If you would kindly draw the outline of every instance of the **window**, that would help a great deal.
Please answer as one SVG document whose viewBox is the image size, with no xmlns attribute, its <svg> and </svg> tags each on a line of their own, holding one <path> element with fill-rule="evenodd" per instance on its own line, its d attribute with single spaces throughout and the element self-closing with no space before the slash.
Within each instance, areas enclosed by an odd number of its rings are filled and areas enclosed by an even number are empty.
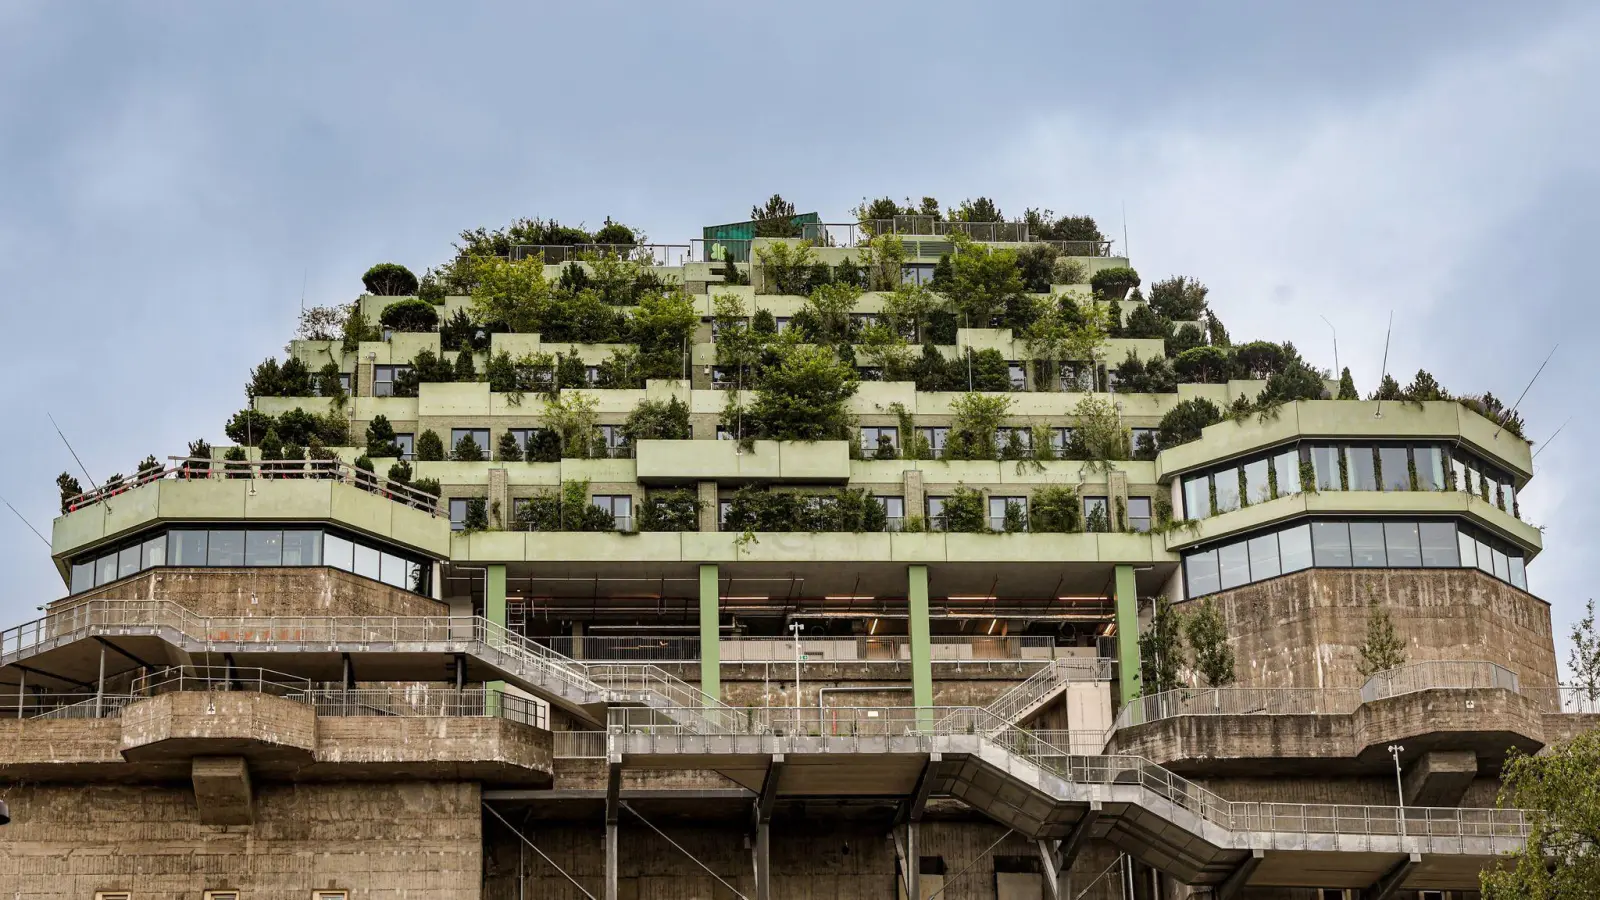
<svg viewBox="0 0 1600 900">
<path fill-rule="evenodd" d="M 1184 510 L 1186 518 L 1199 520 L 1208 517 L 1211 513 L 1210 487 L 1209 476 L 1202 475 L 1183 478 Z"/>
<path fill-rule="evenodd" d="M 1477 566 L 1477 543 L 1465 530 L 1458 532 L 1458 546 L 1460 562 L 1460 566 L 1464 568 L 1473 568 Z"/>
<path fill-rule="evenodd" d="M 119 891 L 97 891 L 94 895 L 95 900 L 131 900 L 132 896 L 131 892 Z"/>
<path fill-rule="evenodd" d="M 619 531 L 632 531 L 632 507 L 633 499 L 631 495 L 623 495 L 594 495 L 591 500 L 592 505 L 611 513 L 615 520 L 615 528 Z"/>
<path fill-rule="evenodd" d="M 1469 494 L 1475 493 L 1471 475 L 1472 471 L 1466 459 L 1457 451 L 1451 457 L 1451 467 L 1455 474 L 1458 491 Z"/>
<path fill-rule="evenodd" d="M 311 900 L 349 900 L 349 895 L 348 891 L 342 890 L 318 890 L 312 892 Z"/>
<path fill-rule="evenodd" d="M 1131 428 L 1131 446 L 1136 453 L 1143 446 L 1147 445 L 1152 448 L 1159 449 L 1159 443 L 1156 429 L 1150 428 Z"/>
<path fill-rule="evenodd" d="M 212 530 L 209 535 L 207 558 L 207 565 L 212 567 L 241 566 L 245 563 L 245 532 L 241 530 Z"/>
<path fill-rule="evenodd" d="M 1111 525 L 1107 498 L 1103 496 L 1085 496 L 1083 500 L 1084 528 L 1085 532 L 1108 532 Z"/>
<path fill-rule="evenodd" d="M 1349 526 L 1352 565 L 1356 567 L 1384 567 L 1386 563 L 1384 536 L 1384 525 L 1380 522 L 1351 522 Z"/>
<path fill-rule="evenodd" d="M 1443 451 L 1437 446 L 1419 446 L 1411 449 L 1417 478 L 1417 489 L 1427 491 L 1442 491 L 1445 487 L 1443 460 Z"/>
<path fill-rule="evenodd" d="M 1276 481 L 1276 496 L 1280 497 L 1301 493 L 1299 455 L 1297 450 L 1290 450 L 1276 454 L 1272 460 Z"/>
<path fill-rule="evenodd" d="M 934 497 L 930 496 L 926 499 L 928 527 L 930 531 L 943 531 L 946 525 L 945 506 L 947 498 L 942 496 Z"/>
<path fill-rule="evenodd" d="M 715 436 L 717 440 L 733 440 L 734 436 L 725 425 L 719 424 L 716 427 L 716 432 Z"/>
<path fill-rule="evenodd" d="M 1285 574 L 1309 568 L 1313 565 L 1313 555 L 1310 525 L 1300 525 L 1278 533 L 1281 567 L 1281 571 Z"/>
<path fill-rule="evenodd" d="M 1239 480 L 1238 469 L 1230 467 L 1216 472 L 1213 476 L 1213 483 L 1215 491 L 1215 504 L 1217 513 L 1221 514 L 1238 509 L 1240 505 Z"/>
<path fill-rule="evenodd" d="M 786 332 L 791 326 L 791 317 L 775 317 L 775 331 L 780 334 Z"/>
<path fill-rule="evenodd" d="M 69 589 L 71 593 L 78 593 L 89 590 L 95 587 L 95 563 L 91 561 L 72 565 Z"/>
<path fill-rule="evenodd" d="M 904 498 L 900 496 L 878 496 L 874 498 L 884 510 L 886 520 L 885 531 L 901 531 L 904 525 L 905 511 Z"/>
<path fill-rule="evenodd" d="M 1314 522 L 1312 526 L 1312 539 L 1315 565 L 1322 567 L 1349 567 L 1351 563 L 1351 551 L 1349 531 L 1347 523 L 1341 522 Z"/>
<path fill-rule="evenodd" d="M 1247 502 L 1253 504 L 1265 502 L 1272 499 L 1268 473 L 1270 463 L 1268 459 L 1263 458 L 1245 464 L 1242 468 L 1245 480 L 1245 498 Z"/>
<path fill-rule="evenodd" d="M 353 573 L 374 580 L 380 580 L 381 572 L 381 561 L 382 553 L 378 549 L 361 544 L 354 544 L 354 560 Z"/>
<path fill-rule="evenodd" d="M 718 505 L 718 517 L 719 529 L 725 528 L 728 516 L 732 507 L 732 501 L 728 500 L 719 500 Z"/>
<path fill-rule="evenodd" d="M 1185 575 L 1189 596 L 1197 597 L 1216 592 L 1219 588 L 1218 562 L 1216 550 L 1194 553 L 1185 559 Z"/>
<path fill-rule="evenodd" d="M 1095 369 L 1092 365 L 1085 363 L 1062 363 L 1059 370 L 1060 386 L 1061 390 L 1069 392 L 1093 392 L 1095 385 Z"/>
<path fill-rule="evenodd" d="M 1217 551 L 1219 565 L 1220 585 L 1223 590 L 1250 583 L 1250 572 L 1248 546 L 1245 541 L 1221 546 Z"/>
<path fill-rule="evenodd" d="M 1378 489 L 1374 454 L 1371 447 L 1363 446 L 1344 447 L 1349 489 L 1371 491 Z"/>
<path fill-rule="evenodd" d="M 1282 573 L 1277 534 L 1262 535 L 1248 540 L 1249 571 L 1253 582 L 1276 576 Z"/>
<path fill-rule="evenodd" d="M 488 457 L 492 449 L 489 440 L 489 428 L 451 428 L 450 444 L 447 450 L 453 452 L 459 445 L 464 438 L 470 436 L 479 449 Z"/>
<path fill-rule="evenodd" d="M 121 549 L 117 555 L 117 570 L 116 577 L 120 578 L 138 574 L 141 554 L 141 548 L 138 544 Z"/>
<path fill-rule="evenodd" d="M 467 512 L 468 498 L 450 498 L 449 503 L 449 512 L 451 531 L 464 531 Z"/>
<path fill-rule="evenodd" d="M 996 429 L 996 447 L 1003 452 L 1014 440 L 1017 446 L 1031 454 L 1032 448 L 1032 429 L 1027 427 L 1002 427 Z"/>
<path fill-rule="evenodd" d="M 1382 525 L 1385 538 L 1385 549 L 1388 568 L 1413 568 L 1422 566 L 1422 561 L 1418 525 L 1413 522 L 1387 522 Z"/>
<path fill-rule="evenodd" d="M 626 458 L 631 455 L 630 448 L 621 425 L 606 424 L 595 426 L 606 456 L 614 458 Z"/>
<path fill-rule="evenodd" d="M 411 563 L 401 557 L 385 552 L 380 554 L 379 565 L 379 580 L 394 587 L 406 588 L 411 584 L 412 576 Z"/>
<path fill-rule="evenodd" d="M 330 533 L 325 536 L 323 549 L 326 565 L 346 571 L 354 571 L 353 555 L 354 547 L 352 542 L 342 537 Z"/>
<path fill-rule="evenodd" d="M 943 458 L 949 433 L 949 427 L 924 427 L 919 429 L 923 437 L 927 442 L 933 458 Z"/>
<path fill-rule="evenodd" d="M 141 568 L 147 569 L 165 565 L 167 537 L 159 534 L 144 540 L 141 550 L 142 560 Z"/>
<path fill-rule="evenodd" d="M 1384 491 L 1407 491 L 1411 489 L 1409 468 L 1410 462 L 1407 447 L 1384 446 L 1378 450 Z"/>
<path fill-rule="evenodd" d="M 1508 556 L 1509 582 L 1520 589 L 1527 590 L 1525 567 L 1525 562 L 1522 556 L 1518 555 Z"/>
<path fill-rule="evenodd" d="M 592 387 L 599 383 L 599 367 L 594 365 L 585 366 L 585 383 Z"/>
<path fill-rule="evenodd" d="M 934 264 L 918 263 L 904 263 L 901 267 L 901 283 L 907 285 L 930 285 L 933 280 Z"/>
<path fill-rule="evenodd" d="M 1008 373 L 1012 391 L 1023 391 L 1027 389 L 1027 376 L 1025 367 L 1020 361 L 1008 361 Z"/>
<path fill-rule="evenodd" d="M 856 368 L 861 381 L 869 381 L 880 382 L 884 380 L 884 371 L 882 367 L 874 366 L 861 366 Z"/>
<path fill-rule="evenodd" d="M 251 566 L 281 566 L 283 562 L 283 535 L 281 531 L 250 530 L 246 533 L 245 554 L 245 564 Z"/>
<path fill-rule="evenodd" d="M 1072 439 L 1074 429 L 1067 427 L 1056 427 L 1051 429 L 1051 441 L 1053 450 L 1058 457 L 1063 456 Z"/>
<path fill-rule="evenodd" d="M 400 450 L 400 459 L 406 460 L 410 460 L 414 459 L 414 433 L 396 433 L 395 438 L 395 442 Z"/>
<path fill-rule="evenodd" d="M 712 370 L 712 386 L 715 388 L 728 388 L 734 386 L 736 379 L 736 372 L 732 370 L 714 366 Z"/>
<path fill-rule="evenodd" d="M 898 428 L 891 426 L 865 426 L 860 429 L 860 449 L 867 458 L 881 455 L 889 459 L 898 454 Z"/>
<path fill-rule="evenodd" d="M 1027 516 L 1027 498 L 1023 496 L 990 496 L 988 500 L 990 529 L 996 531 L 1005 531 L 1007 509 L 1010 505 L 1017 507 L 1021 517 L 1022 530 L 1026 530 Z"/>
<path fill-rule="evenodd" d="M 315 530 L 287 530 L 283 532 L 282 564 L 286 566 L 320 566 L 323 532 Z"/>
<path fill-rule="evenodd" d="M 96 562 L 96 586 L 109 584 L 117 579 L 117 571 L 118 555 L 114 552 L 103 556 Z"/>
<path fill-rule="evenodd" d="M 203 896 L 203 900 L 239 900 L 240 892 L 233 890 L 205 890 Z"/>
<path fill-rule="evenodd" d="M 1342 489 L 1341 483 L 1339 457 L 1339 448 L 1331 446 L 1311 446 L 1310 454 L 1315 480 L 1315 489 L 1319 491 L 1336 491 Z"/>
<path fill-rule="evenodd" d="M 1152 520 L 1152 506 L 1150 497 L 1128 497 L 1127 502 L 1127 526 L 1135 532 L 1146 533 L 1150 531 Z"/>
<path fill-rule="evenodd" d="M 1456 567 L 1461 565 L 1455 525 L 1453 523 L 1423 522 L 1419 526 L 1421 564 L 1425 567 Z"/>
<path fill-rule="evenodd" d="M 399 375 L 409 372 L 412 367 L 404 365 L 374 365 L 373 370 L 373 396 L 381 397 L 394 395 L 394 383 Z"/>
</svg>

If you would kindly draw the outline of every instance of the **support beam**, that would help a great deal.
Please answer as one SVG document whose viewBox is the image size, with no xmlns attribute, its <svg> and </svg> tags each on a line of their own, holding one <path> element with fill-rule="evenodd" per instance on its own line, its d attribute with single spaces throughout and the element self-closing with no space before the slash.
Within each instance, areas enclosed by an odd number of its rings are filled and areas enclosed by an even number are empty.
<svg viewBox="0 0 1600 900">
<path fill-rule="evenodd" d="M 768 768 L 755 808 L 756 825 L 763 825 L 770 822 L 777 797 L 779 784 L 785 765 L 785 756 L 779 752 L 771 755 Z"/>
<path fill-rule="evenodd" d="M 700 687 L 703 705 L 707 707 L 715 706 L 721 699 L 720 674 L 720 596 L 719 570 L 717 564 L 700 564 L 699 572 Z"/>
<path fill-rule="evenodd" d="M 924 765 L 913 792 L 901 805 L 897 813 L 896 824 L 903 824 L 909 822 L 920 822 L 925 806 L 933 787 L 932 771 L 934 766 L 942 761 L 942 753 L 932 752 Z"/>
<path fill-rule="evenodd" d="M 33 667 L 17 663 L 10 663 L 11 667 L 16 668 L 21 672 L 30 673 L 47 678 L 65 682 L 89 690 L 95 689 L 95 684 L 81 681 L 52 673 Z"/>
<path fill-rule="evenodd" d="M 1069 890 L 1068 872 L 1088 842 L 1091 832 L 1102 812 L 1102 801 L 1095 800 L 1091 802 L 1066 838 L 1056 841 L 1041 839 L 1037 842 L 1045 877 L 1046 886 L 1053 900 L 1064 900 Z"/>
<path fill-rule="evenodd" d="M 1137 593 L 1134 570 L 1132 565 L 1121 564 L 1115 567 L 1115 594 L 1114 598 L 1117 656 L 1119 673 L 1118 684 L 1118 696 L 1119 706 L 1128 704 L 1141 693 L 1140 663 L 1138 648 L 1139 631 Z"/>
<path fill-rule="evenodd" d="M 605 827 L 604 900 L 618 900 L 618 822 L 620 815 L 620 789 L 622 766 L 620 754 L 607 752 L 607 787 L 605 805 Z"/>
<path fill-rule="evenodd" d="M 147 669 L 158 667 L 136 656 L 103 637 L 99 636 L 94 636 L 96 641 L 127 659 Z"/>
<path fill-rule="evenodd" d="M 241 756 L 196 756 L 191 759 L 191 778 L 200 821 L 207 825 L 247 825 L 253 823 L 253 793 L 247 761 Z"/>
<path fill-rule="evenodd" d="M 891 831 L 902 877 L 900 884 L 908 900 L 921 900 L 920 875 L 920 822 L 908 821 L 902 826 L 897 826 Z"/>
<path fill-rule="evenodd" d="M 1428 807 L 1449 807 L 1458 805 L 1478 774 L 1477 754 L 1471 750 L 1429 751 L 1421 754 L 1406 767 L 1403 780 L 1404 801 L 1407 806 Z"/>
<path fill-rule="evenodd" d="M 1214 900 L 1233 900 L 1240 895 L 1254 871 L 1259 867 L 1265 856 L 1265 851 L 1260 849 L 1252 849 L 1224 882 L 1214 890 Z"/>
<path fill-rule="evenodd" d="M 1364 895 L 1366 900 L 1391 900 L 1402 885 L 1412 870 L 1421 863 L 1421 854 L 1413 852 L 1409 854 L 1369 888 Z"/>
<path fill-rule="evenodd" d="M 505 628 L 508 622 L 507 607 L 507 572 L 505 564 L 493 564 L 485 567 L 485 579 L 484 616 L 489 623 Z M 505 684 L 501 680 L 484 683 L 486 704 L 492 704 L 504 690 Z M 485 711 L 492 715 L 498 715 L 498 709 L 492 706 Z"/>
<path fill-rule="evenodd" d="M 913 565 L 908 567 L 908 608 L 913 697 L 913 704 L 917 709 L 917 721 L 920 729 L 932 728 L 934 717 L 931 666 L 931 641 L 928 570 L 926 565 Z"/>
<path fill-rule="evenodd" d="M 755 837 L 752 849 L 755 881 L 755 900 L 771 900 L 770 885 L 770 823 L 778 794 L 778 788 L 785 765 L 785 754 L 775 753 L 770 758 L 767 772 L 753 808 Z"/>
<path fill-rule="evenodd" d="M 95 718 L 100 718 L 103 714 L 103 708 L 104 686 L 106 674 L 106 645 L 102 643 L 99 648 L 98 677 L 96 685 L 95 708 Z"/>
</svg>

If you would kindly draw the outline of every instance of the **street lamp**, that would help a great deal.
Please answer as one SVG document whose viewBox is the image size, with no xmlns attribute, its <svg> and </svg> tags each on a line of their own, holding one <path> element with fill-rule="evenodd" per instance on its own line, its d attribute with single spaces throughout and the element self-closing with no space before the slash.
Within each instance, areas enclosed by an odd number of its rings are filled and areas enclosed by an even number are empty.
<svg viewBox="0 0 1600 900">
<path fill-rule="evenodd" d="M 794 707 L 798 710 L 800 706 L 801 672 L 801 650 L 800 635 L 804 625 L 797 621 L 790 624 L 789 628 L 794 634 L 795 670 L 795 682 Z"/>
<path fill-rule="evenodd" d="M 1324 316 L 1318 315 L 1325 323 L 1329 325 L 1330 329 L 1333 333 L 1333 347 L 1335 359 L 1335 371 L 1340 372 L 1339 366 L 1337 343 L 1337 336 L 1336 329 L 1331 322 Z"/>
<path fill-rule="evenodd" d="M 1405 749 L 1402 745 L 1395 744 L 1387 746 L 1387 751 L 1391 753 L 1394 761 L 1396 775 L 1397 791 L 1399 803 L 1399 824 L 1401 836 L 1405 834 L 1405 822 L 1403 784 L 1400 760 L 1400 755 Z"/>
</svg>

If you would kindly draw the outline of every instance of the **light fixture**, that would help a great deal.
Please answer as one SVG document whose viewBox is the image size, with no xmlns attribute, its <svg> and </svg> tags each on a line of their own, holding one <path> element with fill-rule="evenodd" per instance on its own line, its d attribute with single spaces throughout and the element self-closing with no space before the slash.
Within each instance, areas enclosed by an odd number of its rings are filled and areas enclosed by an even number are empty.
<svg viewBox="0 0 1600 900">
<path fill-rule="evenodd" d="M 879 622 L 879 618 L 875 617 L 871 620 L 869 631 L 869 635 L 875 635 Z"/>
<path fill-rule="evenodd" d="M 998 618 L 993 618 L 989 627 L 985 635 L 992 635 L 999 622 Z"/>
<path fill-rule="evenodd" d="M 823 600 L 830 601 L 870 601 L 876 598 L 871 595 L 826 595 Z"/>
</svg>

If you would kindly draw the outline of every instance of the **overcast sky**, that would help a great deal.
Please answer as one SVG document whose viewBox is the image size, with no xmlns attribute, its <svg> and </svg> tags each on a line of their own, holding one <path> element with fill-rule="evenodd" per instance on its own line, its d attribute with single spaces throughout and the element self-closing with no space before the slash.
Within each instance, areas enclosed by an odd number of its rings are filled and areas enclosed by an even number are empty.
<svg viewBox="0 0 1600 900">
<path fill-rule="evenodd" d="M 57 506 L 54 476 L 75 466 L 45 417 L 53 413 L 97 480 L 203 436 L 218 444 L 251 365 L 283 349 L 301 304 L 352 300 L 368 264 L 395 259 L 419 271 L 446 258 L 456 231 L 533 215 L 594 226 L 610 215 L 662 241 L 685 242 L 703 225 L 738 220 L 774 190 L 835 222 L 865 196 L 993 197 L 1008 215 L 1030 206 L 1094 215 L 1148 281 L 1180 273 L 1202 279 L 1235 339 L 1291 340 L 1318 365 L 1333 366 L 1332 334 L 1364 393 L 1379 380 L 1387 316 L 1395 316 L 1389 368 L 1403 383 L 1422 366 L 1452 390 L 1515 398 L 1556 341 L 1562 346 L 1523 406 L 1537 450 L 1571 416 L 1523 497 L 1524 517 L 1547 530 L 1528 578 L 1563 634 L 1594 588 L 1580 561 L 1600 525 L 1600 488 L 1580 462 L 1599 439 L 1593 342 L 1600 323 L 1589 288 L 1600 197 L 1595 94 L 1600 88 L 1600 12 L 1577 3 L 1140 4 L 701 4 L 421 5 L 371 4 L 54 4 L 0 0 L 0 324 L 8 341 L 0 384 L 0 492 L 46 535 Z M 65 591 L 37 538 L 5 512 L 0 623 L 17 623 Z"/>
</svg>

